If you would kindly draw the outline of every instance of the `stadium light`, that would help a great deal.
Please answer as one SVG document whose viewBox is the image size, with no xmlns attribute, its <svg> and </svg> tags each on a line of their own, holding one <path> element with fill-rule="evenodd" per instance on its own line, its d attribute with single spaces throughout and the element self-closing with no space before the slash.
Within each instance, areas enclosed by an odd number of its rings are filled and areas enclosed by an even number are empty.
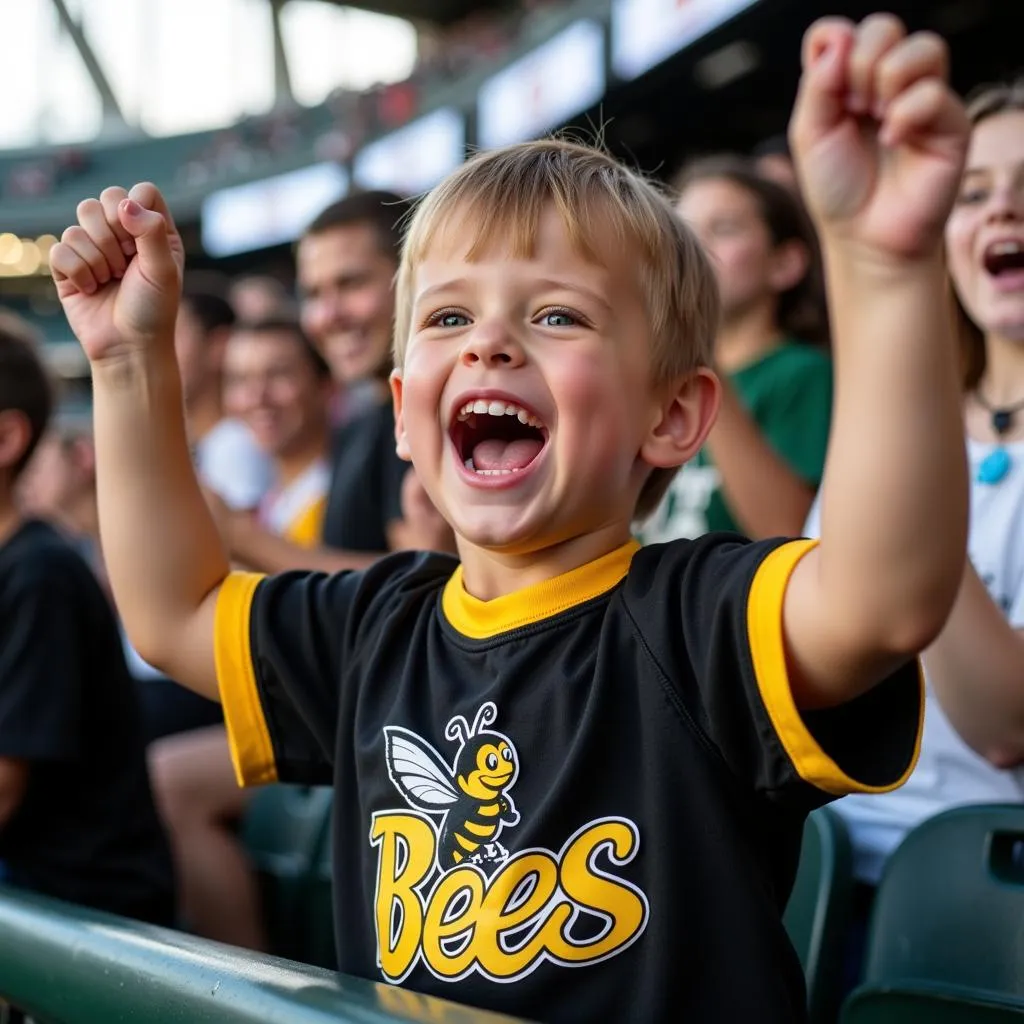
<svg viewBox="0 0 1024 1024">
<path fill-rule="evenodd" d="M 8 233 L 0 234 L 0 264 L 7 266 L 15 266 L 20 260 L 22 255 L 23 245 L 22 240 L 15 235 Z"/>
</svg>

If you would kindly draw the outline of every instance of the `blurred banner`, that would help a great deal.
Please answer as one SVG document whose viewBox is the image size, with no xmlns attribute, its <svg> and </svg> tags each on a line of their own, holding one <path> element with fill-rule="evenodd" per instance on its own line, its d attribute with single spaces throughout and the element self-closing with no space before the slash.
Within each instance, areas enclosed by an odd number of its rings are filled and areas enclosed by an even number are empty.
<svg viewBox="0 0 1024 1024">
<path fill-rule="evenodd" d="M 320 163 L 309 167 L 246 184 L 223 189 L 210 194 L 203 203 L 201 213 L 201 236 L 204 249 L 212 257 L 222 257 L 290 242 L 298 238 L 312 220 L 329 204 L 345 195 L 349 187 L 349 176 L 345 169 L 334 163 Z"/>
<path fill-rule="evenodd" d="M 614 73 L 622 80 L 636 77 L 696 40 L 741 11 L 754 5 L 760 0 L 614 0 L 612 12 L 612 65 Z"/>
<path fill-rule="evenodd" d="M 450 107 L 439 109 L 414 121 L 400 129 L 366 145 L 354 158 L 353 177 L 359 186 L 369 189 L 387 189 L 406 196 L 413 196 L 428 190 L 464 161 L 466 140 L 465 118 L 460 111 Z"/>
<path fill-rule="evenodd" d="M 483 83 L 478 93 L 477 136 L 480 147 L 487 149 L 535 138 L 563 124 L 600 101 L 606 89 L 604 31 L 596 21 L 581 20 L 573 23 L 536 49 L 515 61 Z"/>
</svg>

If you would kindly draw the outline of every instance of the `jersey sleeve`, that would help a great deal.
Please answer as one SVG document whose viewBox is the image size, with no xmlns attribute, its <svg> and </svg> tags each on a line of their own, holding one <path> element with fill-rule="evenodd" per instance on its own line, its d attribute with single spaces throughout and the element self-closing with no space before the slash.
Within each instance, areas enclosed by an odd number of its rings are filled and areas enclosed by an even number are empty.
<svg viewBox="0 0 1024 1024">
<path fill-rule="evenodd" d="M 0 625 L 0 756 L 36 761 L 70 761 L 79 756 L 84 672 L 89 663 L 89 643 L 74 594 L 51 581 L 51 586 L 29 586 L 12 592 L 3 609 Z"/>
<path fill-rule="evenodd" d="M 311 784 L 329 784 L 344 663 L 345 627 L 358 574 L 287 573 L 270 577 L 236 571 L 226 578 L 218 595 L 215 617 L 215 653 L 218 682 L 237 780 L 242 787 L 278 781 Z"/>
<path fill-rule="evenodd" d="M 923 681 L 918 661 L 908 663 L 865 694 L 837 708 L 800 712 L 794 701 L 784 645 L 783 601 L 788 580 L 801 557 L 815 545 L 815 541 L 750 542 L 726 535 L 710 535 L 694 543 L 682 542 L 638 552 L 641 588 L 630 612 L 674 689 L 684 711 L 742 782 L 766 797 L 805 810 L 847 793 L 885 793 L 905 783 L 917 760 L 923 718 Z"/>
<path fill-rule="evenodd" d="M 815 486 L 822 480 L 831 419 L 833 384 L 831 361 L 824 357 L 802 364 L 780 385 L 778 391 L 762 414 L 761 427 L 771 446 L 805 482 Z"/>
</svg>

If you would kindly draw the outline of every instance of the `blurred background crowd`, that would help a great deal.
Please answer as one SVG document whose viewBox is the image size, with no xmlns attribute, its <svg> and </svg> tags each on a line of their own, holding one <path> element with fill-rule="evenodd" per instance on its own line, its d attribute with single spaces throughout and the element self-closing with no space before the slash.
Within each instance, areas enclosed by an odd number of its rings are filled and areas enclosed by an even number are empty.
<svg viewBox="0 0 1024 1024">
<path fill-rule="evenodd" d="M 413 200 L 474 151 L 569 128 L 662 180 L 714 258 L 724 304 L 715 358 L 730 387 L 708 448 L 680 474 L 660 509 L 637 532 L 646 543 L 728 528 L 755 537 L 812 532 L 834 395 L 819 250 L 801 204 L 784 134 L 798 74 L 800 34 L 821 11 L 814 0 L 371 0 L 356 8 L 320 0 L 138 0 L 130 15 L 114 0 L 31 0 L 0 6 L 0 37 L 11 43 L 7 99 L 0 120 L 0 327 L 32 337 L 59 382 L 57 411 L 20 484 L 23 506 L 72 537 L 101 581 L 87 365 L 59 314 L 46 256 L 80 200 L 107 185 L 151 180 L 164 190 L 185 242 L 188 270 L 175 340 L 195 461 L 235 563 L 257 570 L 360 567 L 392 549 L 452 547 L 452 537 L 395 453 L 387 385 L 400 220 Z M 1007 342 L 1006 317 L 1024 319 L 1024 140 L 1024 85 L 984 93 L 975 111 L 979 171 L 951 221 L 948 253 L 966 338 L 965 421 L 972 464 L 972 576 L 929 675 L 929 711 L 920 766 L 907 788 L 888 797 L 849 797 L 838 806 L 852 831 L 864 917 L 888 856 L 916 824 L 952 805 L 1023 800 L 1024 694 L 1019 628 L 1024 626 L 1024 454 L 1024 433 L 1014 419 L 1024 396 L 1024 357 Z M 178 921 L 204 935 L 259 950 L 271 945 L 258 883 L 238 835 L 253 796 L 236 788 L 219 711 L 150 668 L 123 642 L 139 703 L 155 802 L 168 834 L 178 881 Z M 938 30 L 952 46 L 954 85 L 965 94 L 1024 68 L 1024 5 L 1014 0 L 896 0 L 888 6 L 914 27 Z M 861 18 L 875 4 L 835 0 L 829 12 Z M 1001 281 L 995 310 L 981 272 Z M 978 248 L 981 235 L 1002 245 L 998 253 Z"/>
</svg>

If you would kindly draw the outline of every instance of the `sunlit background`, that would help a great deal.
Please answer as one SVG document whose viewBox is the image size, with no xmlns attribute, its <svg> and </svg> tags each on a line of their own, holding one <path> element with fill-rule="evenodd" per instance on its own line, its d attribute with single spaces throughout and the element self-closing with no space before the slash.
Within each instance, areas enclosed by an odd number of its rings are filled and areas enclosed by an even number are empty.
<svg viewBox="0 0 1024 1024">
<path fill-rule="evenodd" d="M 413 197 L 427 190 L 474 151 L 565 130 L 602 141 L 614 154 L 655 176 L 666 178 L 687 157 L 711 151 L 746 151 L 785 129 L 797 81 L 801 32 L 822 10 L 822 0 L 356 0 L 357 7 L 332 0 L 0 0 L 0 306 L 13 309 L 37 329 L 61 374 L 75 378 L 87 368 L 63 317 L 48 273 L 47 254 L 82 199 L 110 185 L 152 180 L 164 191 L 181 229 L 190 268 L 223 275 L 268 274 L 293 287 L 293 242 L 322 206 L 356 188 L 385 188 Z M 1024 0 L 887 0 L 911 27 L 937 30 L 951 42 L 955 85 L 963 90 L 1023 65 Z M 833 0 L 828 9 L 857 19 L 877 6 L 877 0 Z"/>
<path fill-rule="evenodd" d="M 247 115 L 266 113 L 275 102 L 275 75 L 271 4 L 264 0 L 65 0 L 69 14 L 78 22 L 91 45 L 128 125 L 158 136 L 219 127 Z M 0 105 L 0 147 L 84 142 L 119 130 L 117 124 L 104 124 L 102 105 L 83 60 L 51 0 L 5 0 L 0 5 L 0 40 L 4 40 L 2 77 L 7 86 L 5 101 Z M 291 0 L 281 9 L 281 28 L 294 100 L 308 107 L 322 102 L 334 87 L 360 89 L 409 77 L 417 58 L 416 31 L 408 21 L 313 0 Z"/>
</svg>

